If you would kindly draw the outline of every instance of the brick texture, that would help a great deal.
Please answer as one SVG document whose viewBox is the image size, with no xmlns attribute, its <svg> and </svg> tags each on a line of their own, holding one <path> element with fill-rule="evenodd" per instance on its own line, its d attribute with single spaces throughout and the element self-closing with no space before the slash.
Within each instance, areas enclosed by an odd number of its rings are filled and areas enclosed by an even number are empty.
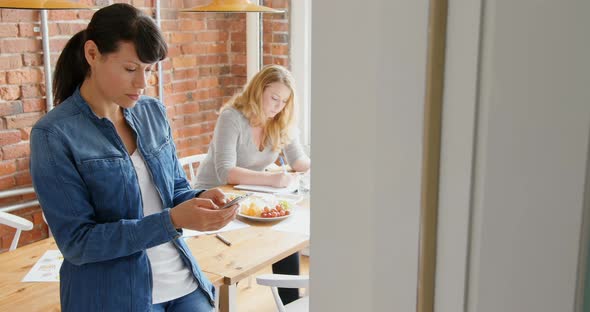
<svg viewBox="0 0 590 312">
<path fill-rule="evenodd" d="M 178 9 L 204 4 L 207 0 L 161 0 L 161 26 L 169 48 L 168 58 L 162 62 L 163 76 L 158 78 L 156 71 L 145 94 L 158 97 L 157 79 L 162 79 L 164 86 L 164 102 L 173 131 L 179 157 L 206 152 L 213 133 L 219 108 L 246 83 L 246 25 L 245 14 L 203 13 L 180 13 Z M 0 9 L 0 191 L 20 187 L 31 186 L 31 179 L 29 171 L 29 139 L 31 128 L 45 113 L 45 88 L 41 34 L 38 32 L 40 17 L 37 10 L 22 10 Z M 263 14 L 263 64 L 275 63 L 289 67 L 289 11 L 283 14 Z M 95 11 L 48 11 L 51 60 L 53 69 L 61 50 L 70 37 L 85 27 Z M 47 225 L 42 221 L 40 207 L 33 207 L 12 212 L 35 222 L 33 231 L 22 232 L 19 246 L 47 237 Z M 154 0 L 82 0 L 87 4 L 100 6 L 122 2 L 132 4 L 151 16 L 155 16 Z M 15 231 L 0 224 L 0 252 L 5 251 L 12 240 Z M 34 194 L 0 199 L 0 207 L 34 199 Z M 290 0 L 264 0 L 262 5 L 289 10 Z"/>
</svg>

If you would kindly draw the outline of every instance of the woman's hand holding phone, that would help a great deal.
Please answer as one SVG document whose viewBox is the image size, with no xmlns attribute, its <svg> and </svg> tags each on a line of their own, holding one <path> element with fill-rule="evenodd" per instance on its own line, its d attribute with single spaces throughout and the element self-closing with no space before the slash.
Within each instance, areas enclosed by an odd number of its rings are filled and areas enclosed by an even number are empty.
<svg viewBox="0 0 590 312">
<path fill-rule="evenodd" d="M 227 199 L 224 192 L 219 188 L 214 188 L 207 190 L 199 194 L 198 198 L 203 198 L 212 200 L 214 204 L 215 204 L 220 207 L 225 205 L 227 201 Z"/>
<path fill-rule="evenodd" d="M 200 194 L 199 198 L 194 198 L 186 201 L 178 205 L 170 210 L 170 214 L 171 220 L 175 228 L 184 228 L 201 231 L 207 231 L 218 230 L 226 225 L 234 219 L 237 213 L 237 204 L 231 205 L 226 209 L 220 209 L 220 205 L 225 205 L 225 195 L 218 189 L 212 189 Z"/>
<path fill-rule="evenodd" d="M 232 207 L 231 206 L 239 204 L 240 202 L 244 200 L 248 197 L 252 195 L 252 193 L 246 193 L 248 194 L 241 195 L 235 198 L 220 208 L 220 209 L 224 209 Z"/>
</svg>

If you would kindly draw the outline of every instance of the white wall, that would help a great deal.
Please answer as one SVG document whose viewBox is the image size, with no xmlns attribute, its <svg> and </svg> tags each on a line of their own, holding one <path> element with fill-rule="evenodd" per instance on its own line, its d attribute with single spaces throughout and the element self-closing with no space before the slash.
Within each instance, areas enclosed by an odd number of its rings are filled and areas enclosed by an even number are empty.
<svg viewBox="0 0 590 312">
<path fill-rule="evenodd" d="M 447 77 L 444 118 L 440 232 L 436 311 L 502 312 L 521 311 L 574 311 L 578 257 L 590 128 L 590 61 L 590 37 L 586 34 L 590 26 L 590 1 L 483 1 L 479 74 L 474 77 L 473 70 L 478 68 L 468 54 L 465 64 L 459 62 L 463 47 L 471 51 L 478 46 L 477 35 L 458 36 L 467 32 L 463 27 L 476 25 L 478 3 L 472 3 L 470 8 L 461 7 L 466 1 L 451 1 L 449 31 Z M 472 174 L 472 187 L 465 186 L 468 174 Z M 475 88 L 469 78 L 475 78 L 479 83 Z M 470 101 L 476 89 L 477 101 Z M 473 150 L 473 160 L 469 161 L 470 150 Z M 470 217 L 471 225 L 465 220 Z"/>
<path fill-rule="evenodd" d="M 447 24 L 447 34 L 444 97 L 443 98 L 443 128 L 441 140 L 441 152 L 438 227 L 437 269 L 436 274 L 435 302 L 436 312 L 462 312 L 465 299 L 468 257 L 469 230 L 471 199 L 472 167 L 474 154 L 473 147 L 474 140 L 478 79 L 478 74 L 481 0 L 464 1 L 460 0 L 450 0 Z"/>
<path fill-rule="evenodd" d="M 415 311 L 416 303 L 420 193 L 421 146 L 425 74 L 428 0 L 330 1 L 322 0 L 312 2 L 312 143 L 313 149 L 311 255 L 311 311 Z"/>
</svg>

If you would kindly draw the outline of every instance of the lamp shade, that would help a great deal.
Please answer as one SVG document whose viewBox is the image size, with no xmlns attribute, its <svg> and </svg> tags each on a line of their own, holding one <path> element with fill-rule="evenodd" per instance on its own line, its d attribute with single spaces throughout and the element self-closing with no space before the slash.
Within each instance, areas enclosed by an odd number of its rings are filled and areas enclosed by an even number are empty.
<svg viewBox="0 0 590 312">
<path fill-rule="evenodd" d="M 0 0 L 0 8 L 17 9 L 32 9 L 53 10 L 76 9 L 91 9 L 93 8 L 85 4 L 73 2 L 65 0 Z"/>
<path fill-rule="evenodd" d="M 183 9 L 179 12 L 224 12 L 228 13 L 233 12 L 252 12 L 275 13 L 283 13 L 285 10 L 279 10 L 271 8 L 250 3 L 248 0 L 213 0 L 210 4 L 202 6 L 198 6 L 188 9 Z"/>
</svg>

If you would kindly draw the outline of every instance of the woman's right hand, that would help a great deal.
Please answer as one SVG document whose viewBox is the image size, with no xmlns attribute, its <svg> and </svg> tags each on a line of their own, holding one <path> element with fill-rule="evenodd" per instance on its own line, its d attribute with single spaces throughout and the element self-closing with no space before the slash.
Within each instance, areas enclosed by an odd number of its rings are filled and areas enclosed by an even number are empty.
<svg viewBox="0 0 590 312">
<path fill-rule="evenodd" d="M 171 220 L 175 228 L 185 228 L 200 231 L 207 231 L 218 230 L 235 218 L 237 212 L 238 204 L 222 210 L 209 199 L 199 198 L 193 198 L 178 205 L 171 209 L 170 212 Z"/>
<path fill-rule="evenodd" d="M 295 175 L 288 173 L 281 172 L 277 172 L 277 173 L 272 174 L 271 179 L 272 186 L 281 188 L 283 187 L 287 187 L 293 183 L 295 181 L 296 177 Z"/>
</svg>

